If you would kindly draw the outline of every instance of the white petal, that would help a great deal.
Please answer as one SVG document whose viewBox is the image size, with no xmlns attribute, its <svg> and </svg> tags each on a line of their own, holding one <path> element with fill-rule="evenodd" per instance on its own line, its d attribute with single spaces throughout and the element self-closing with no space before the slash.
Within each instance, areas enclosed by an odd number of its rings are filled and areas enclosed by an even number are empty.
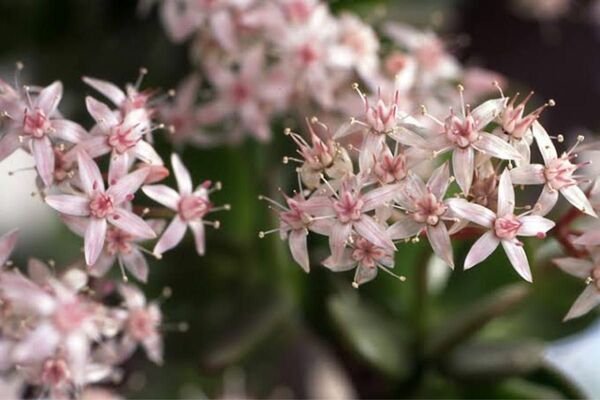
<svg viewBox="0 0 600 400">
<path fill-rule="evenodd" d="M 515 205 L 515 198 L 514 189 L 510 178 L 510 174 L 508 170 L 506 170 L 501 174 L 498 186 L 498 205 L 497 216 L 504 216 L 509 214 L 513 214 Z"/>
<path fill-rule="evenodd" d="M 173 170 L 178 186 L 179 190 L 181 194 L 190 194 L 192 191 L 192 181 L 189 172 L 182 162 L 177 154 L 173 153 L 171 159 Z"/>
<path fill-rule="evenodd" d="M 472 145 L 479 150 L 487 154 L 500 159 L 511 160 L 518 160 L 522 159 L 521 154 L 507 142 L 487 132 L 479 132 L 479 139 Z"/>
<path fill-rule="evenodd" d="M 504 249 L 513 267 L 518 273 L 522 278 L 529 282 L 532 282 L 531 272 L 525 251 L 522 245 L 519 245 L 514 242 L 506 240 L 501 240 Z"/>
<path fill-rule="evenodd" d="M 593 208 L 585 194 L 579 187 L 575 185 L 564 187 L 559 190 L 565 198 L 576 208 L 586 214 L 594 217 L 598 217 L 594 211 Z"/>
<path fill-rule="evenodd" d="M 463 199 L 449 199 L 447 202 L 453 213 L 459 218 L 467 220 L 488 228 L 490 227 L 496 218 L 496 215 L 490 210 L 478 204 L 470 203 Z"/>
<path fill-rule="evenodd" d="M 552 260 L 560 269 L 567 273 L 580 279 L 584 280 L 591 276 L 591 273 L 595 266 L 594 264 L 588 260 L 575 258 L 571 257 L 565 257 Z"/>
<path fill-rule="evenodd" d="M 558 200 L 559 193 L 557 190 L 551 189 L 548 185 L 544 185 L 541 193 L 535 205 L 535 208 L 533 214 L 543 216 L 549 213 L 553 209 L 556 204 Z"/>
<path fill-rule="evenodd" d="M 154 249 L 154 253 L 161 254 L 168 250 L 169 250 L 176 246 L 182 239 L 185 233 L 187 227 L 186 223 L 177 216 L 173 220 L 169 225 L 156 245 Z"/>
<path fill-rule="evenodd" d="M 388 236 L 393 240 L 403 239 L 411 237 L 416 236 L 419 232 L 424 226 L 423 224 L 415 221 L 412 217 L 408 215 L 404 215 L 388 228 L 387 231 Z"/>
<path fill-rule="evenodd" d="M 535 121 L 532 125 L 532 132 L 545 163 L 547 165 L 549 161 L 558 157 L 555 147 L 549 136 L 547 132 L 539 122 Z"/>
<path fill-rule="evenodd" d="M 545 166 L 538 164 L 527 164 L 514 168 L 510 170 L 510 174 L 513 184 L 518 185 L 544 184 L 546 180 L 544 174 Z"/>
<path fill-rule="evenodd" d="M 86 264 L 89 266 L 93 265 L 97 260 L 104 246 L 107 224 L 105 219 L 91 218 L 85 233 L 84 243 L 85 242 L 84 248 Z"/>
<path fill-rule="evenodd" d="M 568 320 L 579 317 L 589 312 L 595 307 L 600 304 L 600 294 L 598 290 L 595 286 L 590 284 L 584 290 L 572 306 L 568 313 L 563 320 Z"/>
<path fill-rule="evenodd" d="M 468 194 L 472 183 L 474 170 L 474 151 L 471 147 L 464 149 L 455 149 L 452 156 L 453 172 L 457 182 L 463 193 Z"/>
<path fill-rule="evenodd" d="M 427 226 L 427 233 L 428 239 L 436 255 L 444 261 L 453 269 L 454 265 L 452 247 L 450 240 L 449 234 L 446 227 L 443 222 L 440 222 L 434 226 Z"/>
<path fill-rule="evenodd" d="M 157 185 L 147 185 L 142 187 L 142 191 L 149 197 L 155 201 L 173 210 L 177 210 L 178 204 L 179 204 L 180 196 L 176 191 L 165 185 L 159 184 Z"/>
<path fill-rule="evenodd" d="M 488 231 L 483 235 L 475 242 L 467 255 L 465 259 L 464 268 L 465 270 L 469 269 L 483 261 L 498 247 L 499 243 L 498 239 L 493 231 Z"/>
<path fill-rule="evenodd" d="M 483 129 L 491 122 L 502 113 L 507 100 L 504 98 L 494 99 L 488 100 L 483 103 L 471 111 L 471 115 L 474 119 L 479 129 Z"/>
<path fill-rule="evenodd" d="M 540 235 L 542 239 L 545 236 L 539 234 L 544 234 L 555 226 L 554 222 L 548 219 L 541 216 L 535 215 L 526 215 L 528 216 L 519 217 L 519 220 L 522 224 L 517 233 L 518 236 L 535 236 Z"/>
<path fill-rule="evenodd" d="M 289 243 L 290 250 L 294 259 L 302 268 L 306 272 L 310 272 L 310 266 L 307 247 L 307 231 L 303 229 L 296 229 L 291 231 L 288 239 Z"/>
</svg>

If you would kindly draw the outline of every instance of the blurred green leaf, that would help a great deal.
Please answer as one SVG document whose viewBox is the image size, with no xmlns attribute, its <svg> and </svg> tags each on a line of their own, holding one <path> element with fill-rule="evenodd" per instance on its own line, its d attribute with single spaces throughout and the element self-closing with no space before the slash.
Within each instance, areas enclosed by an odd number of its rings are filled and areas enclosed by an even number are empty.
<svg viewBox="0 0 600 400">
<path fill-rule="evenodd" d="M 385 317 L 376 310 L 359 301 L 359 297 L 348 293 L 344 293 L 330 298 L 327 305 L 329 310 L 340 333 L 351 348 L 364 360 L 385 373 L 398 378 L 402 378 L 408 375 L 410 371 L 410 364 L 408 359 L 407 350 L 403 345 L 407 337 L 406 333 L 397 325 L 391 323 L 392 319 Z"/>
</svg>

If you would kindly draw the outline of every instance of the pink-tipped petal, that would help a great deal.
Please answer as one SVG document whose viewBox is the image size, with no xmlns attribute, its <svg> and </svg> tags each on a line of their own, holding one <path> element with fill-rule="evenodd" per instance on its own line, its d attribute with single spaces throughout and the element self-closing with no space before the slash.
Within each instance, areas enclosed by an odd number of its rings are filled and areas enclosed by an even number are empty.
<svg viewBox="0 0 600 400">
<path fill-rule="evenodd" d="M 554 264 L 558 266 L 561 270 L 575 277 L 585 280 L 591 276 L 591 273 L 595 266 L 592 262 L 588 260 L 575 258 L 571 257 L 565 257 L 552 260 Z"/>
<path fill-rule="evenodd" d="M 39 139 L 33 139 L 31 142 L 31 149 L 35 162 L 38 173 L 43 182 L 47 187 L 51 185 L 53 181 L 55 162 L 55 156 L 50 139 L 46 136 Z"/>
<path fill-rule="evenodd" d="M 291 231 L 289 237 L 289 245 L 291 253 L 293 258 L 302 268 L 306 273 L 310 272 L 310 266 L 307 245 L 307 231 L 303 229 L 297 229 Z"/>
<path fill-rule="evenodd" d="M 454 264 L 452 247 L 447 229 L 443 222 L 441 222 L 434 226 L 427 226 L 427 234 L 430 244 L 436 255 L 449 265 L 454 270 Z"/>
<path fill-rule="evenodd" d="M 168 250 L 174 248 L 182 239 L 184 235 L 187 228 L 186 223 L 177 215 L 169 225 L 156 245 L 154 249 L 154 253 L 161 254 Z"/>
<path fill-rule="evenodd" d="M 72 143 L 79 143 L 87 138 L 87 133 L 85 129 L 80 125 L 74 122 L 68 120 L 62 119 L 52 120 L 51 122 L 54 129 L 53 136 L 59 139 Z"/>
<path fill-rule="evenodd" d="M 134 236 L 147 239 L 151 239 L 156 237 L 155 233 L 152 229 L 142 218 L 123 208 L 115 208 L 112 215 L 110 216 L 109 221 L 118 228 Z"/>
<path fill-rule="evenodd" d="M 171 161 L 174 173 L 180 193 L 183 194 L 190 194 L 192 191 L 192 182 L 191 177 L 188 170 L 183 164 L 181 160 L 177 154 L 173 153 L 171 157 Z"/>
<path fill-rule="evenodd" d="M 0 239 L 0 267 L 4 265 L 9 258 L 18 240 L 19 236 L 19 229 L 13 229 L 3 235 Z"/>
<path fill-rule="evenodd" d="M 86 84 L 95 89 L 111 101 L 115 106 L 120 107 L 122 106 L 126 99 L 126 95 L 122 90 L 112 83 L 107 81 L 102 80 L 88 77 L 83 77 L 82 79 Z"/>
<path fill-rule="evenodd" d="M 600 304 L 600 291 L 593 285 L 588 285 L 577 299 L 563 320 L 565 321 L 576 318 L 582 316 L 587 313 Z"/>
<path fill-rule="evenodd" d="M 115 114 L 106 104 L 99 101 L 88 95 L 85 100 L 87 109 L 90 114 L 94 119 L 102 128 L 116 126 L 119 122 L 117 117 Z"/>
<path fill-rule="evenodd" d="M 538 236 L 542 238 L 544 237 L 546 232 L 550 230 L 555 226 L 554 222 L 548 219 L 541 216 L 535 215 L 526 215 L 528 216 L 519 217 L 519 220 L 522 224 L 517 233 L 518 236 Z"/>
<path fill-rule="evenodd" d="M 107 227 L 106 219 L 91 218 L 85 234 L 84 243 L 85 241 L 84 250 L 86 263 L 89 267 L 92 265 L 98 260 L 104 245 Z"/>
<path fill-rule="evenodd" d="M 189 221 L 188 224 L 189 226 L 194 238 L 195 247 L 197 254 L 201 256 L 205 254 L 206 249 L 205 238 L 205 227 L 203 222 L 200 220 Z"/>
<path fill-rule="evenodd" d="M 354 228 L 357 233 L 378 247 L 392 251 L 396 249 L 392 241 L 388 235 L 384 227 L 373 220 L 370 216 L 362 215 L 361 219 L 354 223 Z"/>
<path fill-rule="evenodd" d="M 511 160 L 521 160 L 522 158 L 521 154 L 507 142 L 487 132 L 479 132 L 479 139 L 472 145 L 479 150 L 487 154 L 500 159 Z"/>
<path fill-rule="evenodd" d="M 530 267 L 526 255 L 525 251 L 522 245 L 516 243 L 515 241 L 501 240 L 502 245 L 505 251 L 507 256 L 513 267 L 522 278 L 529 282 L 532 282 L 532 277 Z"/>
<path fill-rule="evenodd" d="M 71 195 L 50 195 L 45 197 L 45 201 L 49 206 L 56 210 L 60 212 L 68 215 L 79 216 L 89 216 L 89 199 L 85 198 L 81 196 Z"/>
<path fill-rule="evenodd" d="M 597 215 L 593 209 L 593 207 L 585 194 L 577 185 L 572 185 L 561 188 L 560 191 L 565 198 L 576 208 L 582 212 L 593 217 L 597 217 Z"/>
<path fill-rule="evenodd" d="M 136 279 L 146 284 L 147 280 L 149 267 L 146 259 L 140 250 L 136 248 L 129 252 L 120 255 L 124 266 Z"/>
<path fill-rule="evenodd" d="M 387 233 L 389 237 L 393 240 L 403 239 L 411 237 L 416 236 L 424 226 L 422 223 L 417 223 L 410 215 L 406 215 L 401 217 L 392 225 L 387 229 Z"/>
<path fill-rule="evenodd" d="M 478 239 L 473 245 L 470 250 L 465 259 L 464 266 L 465 270 L 469 269 L 483 261 L 498 247 L 499 243 L 498 239 L 493 231 L 488 231 Z"/>
<path fill-rule="evenodd" d="M 543 184 L 546 180 L 544 174 L 545 166 L 538 164 L 527 164 L 511 169 L 510 172 L 511 180 L 513 184 L 518 185 L 522 185 Z"/>
<path fill-rule="evenodd" d="M 385 203 L 390 202 L 396 195 L 401 188 L 401 185 L 397 184 L 392 185 L 386 185 L 376 189 L 372 190 L 364 195 L 361 200 L 364 202 L 362 210 L 365 212 L 370 211 Z"/>
<path fill-rule="evenodd" d="M 545 163 L 547 165 L 549 161 L 557 158 L 558 157 L 556 149 L 550 137 L 547 132 L 539 122 L 535 121 L 532 125 L 532 132 Z"/>
<path fill-rule="evenodd" d="M 109 166 L 108 179 L 109 185 L 114 185 L 116 182 L 127 174 L 131 166 L 133 159 L 129 155 L 129 153 L 117 154 L 119 153 L 115 153 L 111 155 Z"/>
<path fill-rule="evenodd" d="M 139 169 L 119 179 L 107 189 L 106 193 L 112 196 L 114 204 L 117 205 L 125 201 L 136 192 L 144 182 L 149 172 L 149 170 L 145 168 Z"/>
<path fill-rule="evenodd" d="M 463 193 L 468 194 L 472 183 L 474 170 L 474 152 L 472 148 L 468 147 L 469 148 L 462 149 L 458 148 L 454 150 L 452 157 L 453 172 L 457 183 L 463 192 Z"/>
<path fill-rule="evenodd" d="M 515 198 L 514 189 L 510 178 L 510 174 L 508 170 L 506 170 L 501 174 L 498 186 L 498 203 L 497 216 L 504 216 L 509 214 L 513 214 L 515 205 Z"/>
<path fill-rule="evenodd" d="M 156 185 L 147 185 L 142 187 L 142 191 L 149 197 L 153 200 L 173 210 L 177 210 L 180 199 L 180 195 L 175 190 L 165 185 L 160 184 Z"/>
<path fill-rule="evenodd" d="M 86 193 L 91 194 L 97 191 L 104 191 L 104 182 L 100 171 L 97 165 L 85 151 L 79 151 L 77 155 L 79 170 L 79 176 L 83 189 Z"/>
<path fill-rule="evenodd" d="M 543 216 L 549 213 L 553 209 L 556 204 L 558 200 L 559 194 L 558 190 L 552 189 L 547 185 L 544 185 L 541 193 L 534 207 L 533 214 Z"/>
<path fill-rule="evenodd" d="M 59 81 L 55 81 L 50 85 L 41 90 L 34 102 L 36 107 L 41 108 L 47 116 L 51 116 L 56 110 L 62 98 L 63 92 L 63 84 Z"/>
<path fill-rule="evenodd" d="M 450 180 L 449 179 L 449 166 L 447 161 L 435 170 L 429 179 L 427 185 L 436 198 L 441 199 L 445 196 Z"/>
<path fill-rule="evenodd" d="M 490 210 L 478 204 L 470 203 L 463 199 L 450 199 L 448 203 L 454 215 L 461 219 L 467 220 L 488 228 L 492 226 L 492 224 L 496 218 L 496 215 Z"/>
</svg>

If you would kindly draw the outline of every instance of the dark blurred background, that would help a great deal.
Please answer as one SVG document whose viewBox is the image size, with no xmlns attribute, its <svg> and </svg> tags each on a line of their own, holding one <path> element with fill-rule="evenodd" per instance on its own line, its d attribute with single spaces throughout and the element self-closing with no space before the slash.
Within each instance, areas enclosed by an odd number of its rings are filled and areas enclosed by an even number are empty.
<svg viewBox="0 0 600 400">
<path fill-rule="evenodd" d="M 152 366 L 141 353 L 125 366 L 125 378 L 118 388 L 130 397 L 216 397 L 235 390 L 245 381 L 244 393 L 251 397 L 334 397 L 395 398 L 400 397 L 525 398 L 580 397 L 582 392 L 543 357 L 548 343 L 584 329 L 594 320 L 594 315 L 566 324 L 560 322 L 582 285 L 550 267 L 541 248 L 535 272 L 536 282 L 530 289 L 512 285 L 518 280 L 501 256 L 496 255 L 468 274 L 457 271 L 451 275 L 431 265 L 429 277 L 419 272 L 429 260 L 426 245 L 402 245 L 397 265 L 408 280 L 403 284 L 383 276 L 357 291 L 351 290 L 349 274 L 334 275 L 317 268 L 308 276 L 290 260 L 287 250 L 275 236 L 259 241 L 257 232 L 275 225 L 265 206 L 256 200 L 268 187 L 287 186 L 289 178 L 278 168 L 280 157 L 294 150 L 281 134 L 268 145 L 260 145 L 249 140 L 238 147 L 201 150 L 186 147 L 182 154 L 196 182 L 206 179 L 223 181 L 224 190 L 215 195 L 215 203 L 232 203 L 233 210 L 222 218 L 221 231 L 208 230 L 207 256 L 197 258 L 190 240 L 158 261 L 153 261 L 146 292 L 151 299 L 159 296 L 164 286 L 172 287 L 174 295 L 163 303 L 167 327 L 185 320 L 191 328 L 185 333 L 167 330 L 165 367 Z M 591 1 L 572 1 L 568 14 L 554 20 L 541 20 L 520 15 L 506 1 L 340 1 L 331 2 L 335 11 L 353 9 L 369 20 L 377 20 L 383 6 L 394 19 L 420 26 L 436 25 L 452 50 L 463 62 L 495 70 L 510 79 L 512 88 L 537 91 L 532 108 L 551 98 L 558 104 L 542 116 L 549 131 L 568 135 L 600 129 L 600 77 L 599 26 L 589 16 Z M 143 87 L 173 88 L 190 70 L 186 45 L 172 45 L 164 35 L 155 11 L 143 19 L 136 14 L 136 0 L 0 0 L 0 76 L 11 80 L 16 60 L 25 63 L 24 82 L 45 85 L 58 78 L 66 85 L 62 111 L 88 128 L 93 121 L 85 111 L 83 98 L 94 92 L 81 82 L 82 74 L 112 81 L 121 86 L 136 79 L 140 67 L 149 68 Z M 34 255 L 67 263 L 79 255 L 79 240 L 52 220 L 51 238 L 32 240 L 15 257 Z M 423 356 L 425 347 L 453 328 L 462 333 L 452 347 L 440 355 Z M 158 148 L 165 159 L 172 150 L 170 143 L 159 139 Z M 470 242 L 456 247 L 457 261 L 463 260 Z M 510 312 L 494 309 L 490 304 L 506 305 Z M 469 316 L 481 316 L 479 321 L 469 321 Z"/>
</svg>

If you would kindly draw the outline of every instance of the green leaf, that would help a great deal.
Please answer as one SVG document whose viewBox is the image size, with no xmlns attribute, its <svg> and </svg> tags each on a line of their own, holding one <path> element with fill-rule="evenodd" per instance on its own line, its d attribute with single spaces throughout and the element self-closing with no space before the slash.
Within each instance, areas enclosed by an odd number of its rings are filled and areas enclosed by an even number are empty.
<svg viewBox="0 0 600 400">
<path fill-rule="evenodd" d="M 349 347 L 362 359 L 381 371 L 396 378 L 401 378 L 407 376 L 409 372 L 409 362 L 407 358 L 407 352 L 403 345 L 407 335 L 402 328 L 391 323 L 393 319 L 385 317 L 374 309 L 359 301 L 359 297 L 347 292 L 342 294 L 331 297 L 328 302 L 328 309 L 338 330 Z"/>
</svg>

